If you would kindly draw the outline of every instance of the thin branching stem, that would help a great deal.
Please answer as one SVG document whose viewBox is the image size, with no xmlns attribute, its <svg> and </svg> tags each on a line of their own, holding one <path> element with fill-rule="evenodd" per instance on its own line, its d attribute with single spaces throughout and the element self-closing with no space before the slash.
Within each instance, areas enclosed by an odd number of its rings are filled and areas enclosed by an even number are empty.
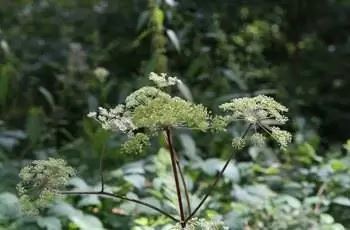
<svg viewBox="0 0 350 230">
<path fill-rule="evenodd" d="M 175 150 L 174 150 L 176 157 L 176 162 L 178 169 L 178 171 L 180 175 L 181 180 L 185 195 L 187 206 L 187 210 L 189 215 L 191 212 L 191 206 L 189 194 L 188 188 L 186 183 L 185 178 L 180 165 L 179 155 L 177 154 Z M 167 138 L 166 139 L 166 140 L 169 146 L 169 144 Z"/>
<path fill-rule="evenodd" d="M 321 206 L 321 202 L 322 204 L 321 200 L 323 195 L 325 191 L 327 186 L 327 182 L 323 182 L 319 189 L 318 190 L 316 196 L 318 197 L 319 201 L 315 204 L 314 211 L 316 213 L 320 210 Z"/>
<path fill-rule="evenodd" d="M 218 182 L 223 175 L 225 171 L 235 154 L 235 151 L 232 152 L 232 153 L 219 173 L 220 174 L 217 174 L 215 181 L 210 185 L 209 190 L 204 197 L 197 206 L 185 220 L 185 224 L 195 215 L 207 199 L 215 188 Z M 252 125 L 249 125 L 245 131 L 242 135 L 241 138 L 245 138 Z"/>
<path fill-rule="evenodd" d="M 155 206 L 137 199 L 129 198 L 125 196 L 122 196 L 114 194 L 109 192 L 101 191 L 59 191 L 60 194 L 69 195 L 94 195 L 112 197 L 110 198 L 126 200 L 132 202 L 137 203 L 141 205 L 145 206 L 154 210 L 164 215 L 177 222 L 179 222 L 179 220 L 168 213 Z"/>
<path fill-rule="evenodd" d="M 105 150 L 105 145 L 103 145 L 102 152 L 100 158 L 100 170 L 101 190 L 99 191 L 59 191 L 60 194 L 69 195 L 94 195 L 111 197 L 112 198 L 125 200 L 139 204 L 140 204 L 147 207 L 159 212 L 160 213 L 164 215 L 177 222 L 179 222 L 179 220 L 168 213 L 155 206 L 137 199 L 129 198 L 125 196 L 118 195 L 108 192 L 104 192 L 105 186 L 105 182 L 103 172 L 103 161 Z"/>
<path fill-rule="evenodd" d="M 104 192 L 105 183 L 103 171 L 103 163 L 105 151 L 105 148 L 106 144 L 104 144 L 102 148 L 102 150 L 100 158 L 100 170 L 99 168 L 100 172 L 99 171 L 100 175 L 101 189 L 101 192 Z"/>
<path fill-rule="evenodd" d="M 189 193 L 186 183 L 183 172 L 182 171 L 179 161 L 179 159 L 176 160 L 176 161 L 180 176 L 183 186 L 184 191 L 187 204 L 187 210 L 189 215 L 191 212 L 191 205 L 189 195 Z"/>
<path fill-rule="evenodd" d="M 171 160 L 174 178 L 177 195 L 178 202 L 180 215 L 180 223 L 182 227 L 185 227 L 185 219 L 183 207 L 182 198 L 180 187 L 180 184 L 178 176 L 176 160 L 176 155 L 173 144 L 171 136 L 171 131 L 169 127 L 166 127 L 165 129 L 165 133 L 169 149 L 171 157 Z"/>
</svg>

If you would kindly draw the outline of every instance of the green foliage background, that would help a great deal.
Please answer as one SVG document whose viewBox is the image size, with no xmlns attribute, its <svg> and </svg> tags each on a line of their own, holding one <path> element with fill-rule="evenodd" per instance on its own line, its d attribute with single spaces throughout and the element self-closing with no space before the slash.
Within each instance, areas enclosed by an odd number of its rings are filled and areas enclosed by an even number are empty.
<svg viewBox="0 0 350 230">
<path fill-rule="evenodd" d="M 8 229 L 169 229 L 170 221 L 154 212 L 126 202 L 106 200 L 94 196 L 70 197 L 56 203 L 39 217 L 23 217 L 19 210 L 15 186 L 18 182 L 18 170 L 32 160 L 63 156 L 77 170 L 79 176 L 72 180 L 72 187 L 82 189 L 99 189 L 98 161 L 102 148 L 106 149 L 105 168 L 107 184 L 125 195 L 135 196 L 171 210 L 175 209 L 175 192 L 169 178 L 170 163 L 161 147 L 164 142 L 155 138 L 147 152 L 137 155 L 123 155 L 119 149 L 123 139 L 118 133 L 107 133 L 85 115 L 100 105 L 108 107 L 122 102 L 128 94 L 146 83 L 149 71 L 166 72 L 180 77 L 185 84 L 179 90 L 180 96 L 206 106 L 216 113 L 218 105 L 232 98 L 262 94 L 271 95 L 290 109 L 288 129 L 294 134 L 293 144 L 283 153 L 275 146 L 252 147 L 244 154 L 237 155 L 235 164 L 230 168 L 206 207 L 202 209 L 201 216 L 208 219 L 220 219 L 233 229 L 308 229 L 312 225 L 316 229 L 343 229 L 332 223 L 337 222 L 350 230 L 350 143 L 344 144 L 350 136 L 350 76 L 350 0 L 271 0 L 267 1 L 217 0 L 128 0 L 23 0 L 9 1 L 1 0 L 0 5 L 0 179 L 0 228 Z M 195 204 L 231 152 L 231 138 L 243 129 L 238 125 L 231 128 L 227 134 L 205 134 L 183 131 L 176 134 L 176 147 L 184 157 L 183 163 Z M 106 79 L 98 78 L 95 69 L 104 67 L 109 73 Z"/>
</svg>

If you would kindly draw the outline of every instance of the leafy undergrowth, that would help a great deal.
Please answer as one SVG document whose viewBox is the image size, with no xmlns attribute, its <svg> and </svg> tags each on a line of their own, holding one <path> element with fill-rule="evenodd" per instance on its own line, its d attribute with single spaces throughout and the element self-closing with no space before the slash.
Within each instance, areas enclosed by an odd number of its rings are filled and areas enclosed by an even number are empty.
<svg viewBox="0 0 350 230">
<path fill-rule="evenodd" d="M 274 150 L 267 146 L 249 148 L 248 153 L 254 160 L 249 162 L 239 161 L 232 163 L 225 173 L 223 181 L 219 184 L 207 204 L 201 208 L 200 216 L 206 220 L 221 221 L 230 229 L 239 230 L 301 230 L 305 229 L 326 230 L 334 230 L 349 229 L 350 199 L 350 171 L 349 142 L 341 147 L 335 148 L 322 157 L 317 154 L 318 142 L 318 137 L 314 135 L 306 136 L 296 133 L 295 142 L 284 152 L 279 155 Z M 23 229 L 27 230 L 46 229 L 52 230 L 67 229 L 71 230 L 128 229 L 136 230 L 159 229 L 177 229 L 173 222 L 150 209 L 131 203 L 119 200 L 114 201 L 91 195 L 76 198 L 68 197 L 59 198 L 38 216 L 22 216 L 18 197 L 13 193 L 5 192 L 0 194 L 0 223 L 1 229 Z M 116 169 L 111 169 L 106 175 L 107 189 L 119 194 L 141 199 L 172 213 L 176 212 L 176 193 L 170 172 L 171 163 L 166 149 L 160 149 L 156 155 L 140 159 Z M 219 169 L 225 164 L 223 160 L 216 158 L 202 158 L 206 154 L 197 148 L 191 136 L 186 133 L 180 133 L 178 140 L 184 147 L 181 152 L 187 157 L 182 163 L 186 179 L 191 194 L 192 208 L 196 205 Z M 83 190 L 99 190 L 100 185 L 75 177 L 70 182 L 72 189 Z M 0 165 L 2 174 L 11 175 L 10 165 Z M 210 221 L 206 224 L 202 223 L 187 229 L 209 229 Z M 5 183 L 7 178 L 2 177 Z"/>
</svg>

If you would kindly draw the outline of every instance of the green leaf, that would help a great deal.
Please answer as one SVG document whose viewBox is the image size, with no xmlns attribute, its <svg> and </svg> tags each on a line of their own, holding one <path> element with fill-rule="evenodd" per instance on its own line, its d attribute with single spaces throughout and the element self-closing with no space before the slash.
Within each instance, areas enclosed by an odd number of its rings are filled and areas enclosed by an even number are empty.
<svg viewBox="0 0 350 230">
<path fill-rule="evenodd" d="M 51 107 L 52 111 L 55 107 L 55 102 L 53 97 L 51 93 L 45 88 L 40 86 L 38 89 L 39 91 L 44 97 Z"/>
<path fill-rule="evenodd" d="M 0 194 L 0 222 L 2 221 L 6 221 L 18 218 L 20 215 L 20 206 L 18 198 L 13 194 L 6 192 Z"/>
<path fill-rule="evenodd" d="M 184 150 L 185 155 L 191 159 L 191 160 L 195 161 L 200 160 L 199 155 L 198 157 L 197 152 L 196 145 L 192 137 L 188 134 L 183 133 L 179 135 L 179 136 L 182 146 L 183 147 L 185 151 Z"/>
<path fill-rule="evenodd" d="M 90 215 L 82 215 L 79 213 L 76 214 L 76 215 L 69 217 L 71 221 L 75 223 L 80 229 L 81 230 L 92 230 L 90 229 L 99 230 L 104 230 L 102 223 L 97 217 Z"/>
<path fill-rule="evenodd" d="M 250 193 L 246 190 L 245 189 L 238 186 L 235 186 L 233 191 L 232 192 L 233 196 L 238 200 L 244 203 L 255 206 L 262 205 L 265 199 L 260 198 L 262 197 L 255 196 L 255 195 Z"/>
<path fill-rule="evenodd" d="M 331 228 L 331 230 L 346 230 L 345 227 L 338 223 L 334 224 L 333 224 Z"/>
<path fill-rule="evenodd" d="M 76 209 L 72 206 L 70 204 L 64 203 L 60 203 L 51 207 L 51 208 L 48 213 L 51 213 L 55 215 L 62 216 L 69 218 L 80 230 L 92 230 L 90 229 L 99 230 L 105 230 L 100 220 L 94 216 L 85 214 L 81 211 Z"/>
<path fill-rule="evenodd" d="M 336 172 L 342 171 L 347 169 L 347 167 L 345 163 L 339 160 L 335 159 L 332 159 L 330 163 L 333 170 Z"/>
<path fill-rule="evenodd" d="M 189 89 L 183 82 L 178 82 L 178 84 L 176 85 L 178 89 L 184 98 L 189 101 L 193 101 L 193 97 L 190 90 Z"/>
<path fill-rule="evenodd" d="M 144 226 L 148 225 L 149 222 L 147 218 L 145 217 L 138 217 L 140 218 L 136 218 L 134 221 L 136 224 Z"/>
<path fill-rule="evenodd" d="M 225 161 L 222 160 L 217 158 L 210 158 L 206 160 L 195 165 L 193 166 L 196 168 L 200 167 L 205 173 L 209 175 L 214 176 L 219 172 L 221 171 L 225 164 Z M 224 173 L 223 176 L 228 179 L 234 182 L 238 182 L 240 178 L 240 176 L 239 171 L 237 167 L 231 163 L 232 164 L 229 164 Z"/>
<path fill-rule="evenodd" d="M 80 207 L 90 206 L 93 205 L 97 205 L 97 206 L 101 205 L 101 200 L 100 202 L 99 196 L 95 195 L 84 195 L 78 203 L 77 205 Z"/>
<path fill-rule="evenodd" d="M 60 220 L 56 217 L 39 217 L 37 220 L 38 225 L 42 228 L 45 228 L 47 230 L 61 230 L 62 228 Z"/>
<path fill-rule="evenodd" d="M 126 175 L 125 174 L 124 179 L 130 183 L 135 187 L 139 189 L 140 189 L 144 188 L 146 179 L 145 178 L 143 175 L 137 174 L 132 174 L 130 175 Z"/>
<path fill-rule="evenodd" d="M 180 52 L 180 43 L 177 36 L 173 30 L 169 29 L 168 30 L 167 28 L 166 33 L 171 42 L 174 46 L 177 51 Z"/>
<path fill-rule="evenodd" d="M 261 198 L 266 199 L 273 197 L 275 195 L 276 195 L 267 185 L 263 184 L 254 184 L 256 185 L 247 186 L 243 188 L 251 194 L 257 196 Z"/>
<path fill-rule="evenodd" d="M 137 210 L 141 213 L 151 215 L 159 215 L 159 212 L 156 211 L 150 208 L 146 207 L 142 205 L 137 204 Z M 161 209 L 162 209 L 161 202 L 157 199 L 153 197 L 146 197 L 141 199 L 142 201 L 155 206 Z"/>
<path fill-rule="evenodd" d="M 294 197 L 286 195 L 287 196 L 283 196 L 278 200 L 286 202 L 288 205 L 296 209 L 300 208 L 301 206 L 301 202 L 297 199 Z"/>
<path fill-rule="evenodd" d="M 340 197 L 336 197 L 332 202 L 339 205 L 350 207 L 350 198 L 349 198 L 342 196 L 338 196 Z"/>
<path fill-rule="evenodd" d="M 331 216 L 327 214 L 324 214 L 324 213 L 320 215 L 320 222 L 323 224 L 327 224 L 327 225 L 335 223 L 334 222 L 334 218 Z"/>
<path fill-rule="evenodd" d="M 83 180 L 84 179 L 77 177 L 73 177 L 75 178 L 71 178 L 69 184 L 74 186 L 75 189 L 83 191 L 86 191 L 92 188 Z"/>
</svg>

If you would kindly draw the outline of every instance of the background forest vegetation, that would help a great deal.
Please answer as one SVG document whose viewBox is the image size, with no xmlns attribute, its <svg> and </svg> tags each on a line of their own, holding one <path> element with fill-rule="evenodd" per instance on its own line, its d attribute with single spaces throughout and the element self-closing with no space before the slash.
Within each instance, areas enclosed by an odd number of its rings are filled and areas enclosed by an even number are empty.
<svg viewBox="0 0 350 230">
<path fill-rule="evenodd" d="M 176 198 L 170 174 L 170 163 L 160 140 L 154 140 L 154 144 L 145 153 L 126 155 L 119 150 L 123 139 L 120 134 L 107 132 L 85 115 L 99 106 L 111 107 L 123 101 L 130 92 L 146 84 L 149 72 L 166 72 L 181 79 L 185 84 L 178 90 L 181 97 L 204 105 L 217 113 L 219 104 L 233 98 L 263 94 L 271 96 L 289 108 L 287 129 L 293 134 L 293 142 L 285 152 L 269 143 L 261 147 L 251 146 L 245 153 L 236 155 L 235 160 L 200 213 L 201 218 L 222 220 L 232 230 L 277 230 L 318 229 L 350 229 L 350 120 L 350 0 L 176 0 L 0 0 L 0 229 L 48 230 L 153 229 L 170 229 L 173 221 L 149 209 L 121 200 L 114 201 L 94 196 L 69 197 L 53 204 L 51 208 L 34 217 L 23 216 L 20 211 L 16 187 L 19 170 L 34 159 L 65 158 L 79 173 L 71 180 L 72 189 L 92 190 L 99 188 L 99 155 L 105 147 L 105 168 L 106 184 L 124 195 L 134 196 L 158 206 L 176 209 Z M 194 205 L 198 202 L 232 150 L 231 139 L 243 129 L 238 125 L 230 127 L 229 132 L 215 135 L 184 131 L 175 134 L 176 147 L 183 158 L 182 162 Z"/>
</svg>

